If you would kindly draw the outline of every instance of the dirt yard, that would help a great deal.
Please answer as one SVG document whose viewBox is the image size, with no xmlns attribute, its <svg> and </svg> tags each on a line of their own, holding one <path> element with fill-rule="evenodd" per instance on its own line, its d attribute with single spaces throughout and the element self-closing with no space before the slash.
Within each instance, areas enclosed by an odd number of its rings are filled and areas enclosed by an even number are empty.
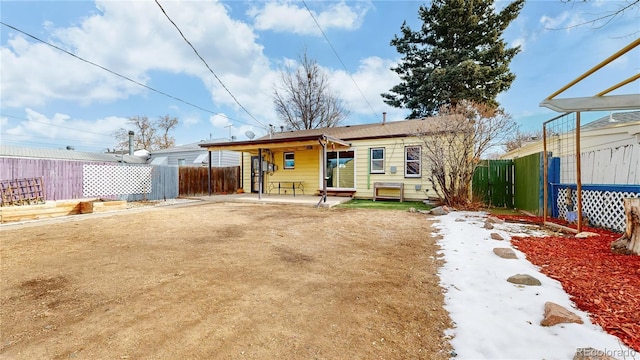
<svg viewBox="0 0 640 360">
<path fill-rule="evenodd" d="M 452 326 L 445 310 L 438 277 L 435 239 L 431 237 L 430 221 L 424 214 L 382 210 L 326 209 L 288 205 L 221 204 L 203 203 L 191 206 L 127 210 L 107 216 L 80 215 L 62 220 L 1 227 L 0 350 L 1 359 L 349 359 L 447 359 L 451 350 L 442 331 Z"/>
</svg>

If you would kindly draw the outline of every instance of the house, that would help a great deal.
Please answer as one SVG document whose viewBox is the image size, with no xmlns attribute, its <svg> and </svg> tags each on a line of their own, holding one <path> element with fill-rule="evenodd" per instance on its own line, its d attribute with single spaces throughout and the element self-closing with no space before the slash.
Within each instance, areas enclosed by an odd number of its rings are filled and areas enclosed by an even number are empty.
<svg viewBox="0 0 640 360">
<path fill-rule="evenodd" d="M 27 158 L 36 159 L 59 160 L 94 162 L 110 162 L 117 163 L 119 162 L 131 164 L 146 164 L 146 156 L 141 156 L 129 155 L 126 153 L 107 153 L 85 152 L 73 150 L 61 149 L 36 148 L 0 145 L 0 158 Z"/>
<path fill-rule="evenodd" d="M 629 185 L 640 184 L 640 155 L 640 111 L 630 111 L 611 114 L 581 126 L 580 131 L 580 141 L 582 172 L 582 184 L 606 184 Z M 574 133 L 547 135 L 547 149 L 553 157 L 561 158 L 561 162 L 570 161 L 575 151 Z M 521 158 L 533 154 L 543 152 L 543 140 L 530 142 L 501 156 L 500 159 L 512 159 Z M 575 177 L 574 173 L 561 172 L 560 183 L 575 183 Z"/>
<path fill-rule="evenodd" d="M 292 194 L 324 194 L 325 185 L 322 179 L 326 179 L 327 195 L 349 195 L 358 198 L 374 198 L 378 186 L 377 196 L 411 200 L 423 200 L 436 194 L 431 187 L 429 166 L 423 163 L 422 150 L 424 142 L 416 134 L 424 131 L 435 118 L 390 122 L 293 131 L 274 132 L 256 140 L 218 143 L 212 142 L 198 144 L 210 152 L 230 150 L 242 152 L 241 171 L 241 182 L 245 192 Z"/>
<path fill-rule="evenodd" d="M 622 146 L 633 145 L 637 146 L 640 141 L 640 111 L 631 111 L 627 112 L 620 112 L 611 114 L 581 126 L 580 130 L 581 134 L 581 148 L 582 152 L 595 151 L 606 149 L 614 149 Z M 530 141 L 518 148 L 501 155 L 500 159 L 512 159 L 538 153 L 543 151 L 543 139 L 537 139 L 534 141 Z M 554 156 L 563 156 L 564 152 L 563 147 L 558 146 L 555 152 Z M 573 131 L 569 134 L 559 134 L 561 135 L 573 137 Z M 552 142 L 554 139 L 550 137 L 548 142 Z"/>
<path fill-rule="evenodd" d="M 204 141 L 192 143 L 154 151 L 150 153 L 149 163 L 153 165 L 193 166 L 207 166 L 209 159 L 208 151 L 200 146 Z M 240 154 L 237 152 L 220 150 L 211 152 L 211 167 L 228 167 L 240 165 Z M 229 140 L 223 139 L 215 139 L 210 142 L 226 142 Z"/>
</svg>

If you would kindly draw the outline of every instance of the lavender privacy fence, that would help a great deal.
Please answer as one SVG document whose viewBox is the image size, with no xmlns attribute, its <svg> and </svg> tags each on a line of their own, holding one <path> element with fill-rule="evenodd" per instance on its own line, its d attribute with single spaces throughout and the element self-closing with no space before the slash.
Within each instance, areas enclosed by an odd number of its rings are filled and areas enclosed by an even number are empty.
<svg viewBox="0 0 640 360">
<path fill-rule="evenodd" d="M 122 164 L 101 162 L 91 162 L 60 160 L 13 158 L 0 158 L 0 180 L 42 177 L 44 183 L 46 200 L 62 200 L 95 197 L 133 201 L 138 200 L 161 200 L 174 198 L 178 196 L 178 167 Z M 132 191 L 128 193 L 121 191 L 102 191 L 101 196 L 94 192 L 90 195 L 84 192 L 85 184 L 88 180 L 94 185 L 100 182 Z M 84 176 L 84 165 L 94 167 L 118 167 L 122 169 L 112 173 L 104 172 L 101 179 L 94 177 L 90 180 Z M 143 176 L 147 182 L 145 188 L 140 186 L 141 174 L 148 174 Z M 130 177 L 122 176 L 114 176 L 117 172 L 128 173 Z M 137 168 L 137 170 L 126 170 L 124 169 Z"/>
</svg>

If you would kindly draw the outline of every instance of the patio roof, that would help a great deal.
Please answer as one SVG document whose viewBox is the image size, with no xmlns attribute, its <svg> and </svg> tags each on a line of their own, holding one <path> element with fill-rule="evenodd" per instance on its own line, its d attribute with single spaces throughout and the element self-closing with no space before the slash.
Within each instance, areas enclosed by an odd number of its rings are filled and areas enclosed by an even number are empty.
<svg viewBox="0 0 640 360">
<path fill-rule="evenodd" d="M 343 140 L 322 134 L 317 135 L 311 135 L 302 137 L 288 138 L 262 138 L 255 140 L 217 143 L 203 143 L 199 145 L 209 151 L 225 150 L 249 152 L 256 151 L 260 149 L 295 149 L 321 146 L 320 141 L 323 140 L 337 148 L 349 148 L 351 144 Z"/>
</svg>

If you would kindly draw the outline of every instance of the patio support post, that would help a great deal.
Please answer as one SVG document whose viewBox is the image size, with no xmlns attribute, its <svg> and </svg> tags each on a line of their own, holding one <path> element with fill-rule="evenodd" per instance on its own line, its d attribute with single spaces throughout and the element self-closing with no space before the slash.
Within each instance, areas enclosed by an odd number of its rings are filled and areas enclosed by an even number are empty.
<svg viewBox="0 0 640 360">
<path fill-rule="evenodd" d="M 211 172 L 212 168 L 211 166 L 212 156 L 212 152 L 210 151 L 208 151 L 208 195 L 210 196 L 212 195 L 211 182 Z"/>
<path fill-rule="evenodd" d="M 262 148 L 258 148 L 258 162 L 259 160 L 258 169 L 258 173 L 259 171 L 258 178 L 258 183 L 259 181 L 258 188 L 258 199 L 261 199 L 263 188 L 263 169 L 262 152 Z"/>
<path fill-rule="evenodd" d="M 322 137 L 319 142 L 322 147 L 322 155 L 321 160 L 322 172 L 322 176 L 323 190 L 321 198 L 316 206 L 318 208 L 322 202 L 326 203 L 327 195 L 327 181 L 326 166 L 327 148 L 326 150 L 327 142 L 326 137 Z"/>
<path fill-rule="evenodd" d="M 582 232 L 583 221 L 582 220 L 582 191 L 581 168 L 581 146 L 580 139 L 581 113 L 576 111 L 576 129 L 575 134 L 576 138 L 575 142 L 576 150 L 576 175 L 577 209 L 577 231 Z"/>
</svg>

